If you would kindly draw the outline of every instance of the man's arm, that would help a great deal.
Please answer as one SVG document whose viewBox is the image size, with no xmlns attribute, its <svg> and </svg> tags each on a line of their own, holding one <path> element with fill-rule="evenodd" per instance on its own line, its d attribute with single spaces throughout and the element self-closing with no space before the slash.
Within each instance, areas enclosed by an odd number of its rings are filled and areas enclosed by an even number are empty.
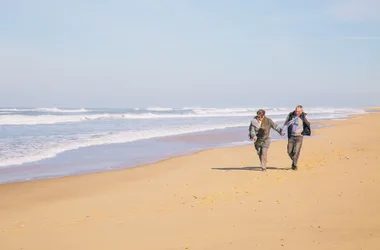
<svg viewBox="0 0 380 250">
<path fill-rule="evenodd" d="M 290 116 L 288 116 L 288 117 L 283 127 L 282 126 L 282 130 L 283 132 L 287 131 L 288 127 L 294 123 L 296 119 L 296 117 L 294 117 L 294 118 L 290 120 Z"/>
<path fill-rule="evenodd" d="M 283 136 L 287 130 L 287 129 L 290 124 L 287 123 L 289 123 L 291 118 L 290 113 L 285 120 L 283 127 L 282 125 L 282 130 L 281 135 Z"/>
<path fill-rule="evenodd" d="M 306 117 L 306 115 L 304 112 L 302 116 L 303 116 L 303 122 L 309 127 L 310 127 L 310 123 Z"/>
<path fill-rule="evenodd" d="M 290 114 L 289 114 L 286 119 L 284 123 L 283 127 L 287 125 L 286 124 L 291 120 L 291 118 Z"/>
<path fill-rule="evenodd" d="M 269 122 L 271 127 L 272 128 L 280 134 L 281 134 L 282 130 L 280 126 L 279 126 L 270 119 L 269 118 Z"/>
</svg>

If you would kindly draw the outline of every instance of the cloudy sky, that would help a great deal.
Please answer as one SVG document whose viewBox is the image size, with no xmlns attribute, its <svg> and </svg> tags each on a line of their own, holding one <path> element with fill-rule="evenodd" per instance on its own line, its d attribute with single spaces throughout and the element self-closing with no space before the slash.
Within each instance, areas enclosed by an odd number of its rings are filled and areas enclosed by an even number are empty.
<svg viewBox="0 0 380 250">
<path fill-rule="evenodd" d="M 311 106 L 361 106 L 380 105 L 380 0 L 272 0 L 268 1 L 218 0 L 111 0 L 107 1 L 87 0 L 0 0 L 0 107 L 126 107 L 173 106 L 237 107 L 292 106 L 299 103 Z"/>
</svg>

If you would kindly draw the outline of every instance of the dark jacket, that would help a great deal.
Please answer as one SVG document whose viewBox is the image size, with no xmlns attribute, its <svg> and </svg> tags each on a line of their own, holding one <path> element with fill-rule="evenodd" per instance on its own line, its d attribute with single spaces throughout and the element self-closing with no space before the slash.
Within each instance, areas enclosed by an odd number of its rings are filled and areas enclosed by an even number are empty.
<svg viewBox="0 0 380 250">
<path fill-rule="evenodd" d="M 307 114 L 305 113 L 303 113 L 299 116 L 303 122 L 303 131 L 301 134 L 305 136 L 310 136 L 311 134 L 311 128 L 310 123 L 307 119 L 306 116 Z M 284 124 L 288 123 L 290 121 L 294 118 L 296 117 L 295 111 L 291 112 L 290 112 L 286 119 Z M 292 137 L 291 136 L 292 129 L 293 125 L 290 125 L 288 128 L 287 135 L 288 133 L 288 138 Z"/>
</svg>

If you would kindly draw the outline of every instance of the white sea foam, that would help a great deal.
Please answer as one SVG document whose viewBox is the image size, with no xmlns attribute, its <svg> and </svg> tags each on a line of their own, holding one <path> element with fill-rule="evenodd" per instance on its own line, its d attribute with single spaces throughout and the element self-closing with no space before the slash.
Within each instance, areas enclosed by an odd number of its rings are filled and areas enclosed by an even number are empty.
<svg viewBox="0 0 380 250">
<path fill-rule="evenodd" d="M 107 113 L 103 115 L 91 115 L 87 116 L 77 115 L 66 116 L 50 115 L 40 115 L 36 116 L 28 115 L 4 115 L 0 116 L 0 125 L 27 125 L 50 124 L 65 123 L 76 122 L 80 122 L 98 119 L 100 119 L 104 117 L 107 117 Z"/>
<path fill-rule="evenodd" d="M 90 111 L 88 110 L 83 108 L 79 109 L 70 109 L 52 108 L 0 108 L 0 112 L 37 112 L 56 113 L 85 113 Z"/>
<path fill-rule="evenodd" d="M 228 123 L 230 124 L 214 125 L 201 125 L 185 126 L 175 129 L 157 129 L 141 131 L 135 131 L 111 133 L 89 134 L 76 135 L 75 138 L 69 137 L 59 139 L 51 140 L 51 138 L 35 138 L 29 142 L 25 143 L 16 150 L 12 149 L 5 149 L 0 156 L 0 167 L 15 165 L 39 161 L 45 159 L 54 157 L 58 154 L 70 150 L 78 149 L 84 147 L 94 146 L 108 144 L 123 143 L 146 139 L 183 134 L 235 127 L 245 126 L 247 123 Z"/>
<path fill-rule="evenodd" d="M 58 113 L 85 113 L 90 111 L 88 110 L 83 108 L 79 109 L 69 109 L 51 108 L 35 108 L 37 109 L 33 109 L 33 110 L 41 112 Z"/>
<path fill-rule="evenodd" d="M 11 112 L 20 112 L 29 111 L 32 109 L 26 109 L 10 108 L 0 108 L 0 111 Z"/>
<path fill-rule="evenodd" d="M 128 119 L 162 119 L 175 118 L 179 119 L 184 118 L 191 118 L 214 117 L 245 117 L 254 116 L 256 113 L 228 113 L 220 114 L 216 113 L 202 114 L 162 114 L 144 113 L 142 114 L 110 114 L 88 115 L 70 115 L 66 116 L 54 115 L 41 115 L 37 116 L 23 115 L 4 115 L 0 116 L 0 125 L 32 125 L 53 124 L 64 123 L 83 122 L 102 119 L 103 120 Z"/>
<path fill-rule="evenodd" d="M 152 111 L 156 111 L 163 112 L 168 111 L 172 111 L 175 109 L 171 108 L 157 107 L 153 107 L 151 108 L 146 108 L 145 110 Z"/>
<path fill-rule="evenodd" d="M 240 108 L 238 109 L 222 109 L 207 108 L 203 109 L 194 109 L 192 113 L 181 114 L 175 113 L 153 113 L 149 112 L 143 113 L 127 113 L 111 114 L 105 113 L 101 114 L 63 115 L 53 115 L 49 114 L 45 115 L 24 115 L 18 114 L 12 115 L 8 114 L 0 116 L 0 125 L 28 125 L 49 124 L 83 122 L 102 119 L 103 120 L 126 119 L 162 119 L 175 118 L 179 119 L 184 118 L 220 117 L 252 117 L 256 115 L 256 111 L 254 110 Z M 311 109 L 307 111 L 310 117 L 323 114 L 327 115 L 332 119 L 346 116 L 349 114 L 358 114 L 366 112 L 362 110 L 346 109 Z M 277 110 L 268 109 L 267 114 L 269 116 L 278 116 L 282 115 L 285 119 L 286 115 L 292 110 L 281 109 L 283 110 L 275 109 Z"/>
</svg>

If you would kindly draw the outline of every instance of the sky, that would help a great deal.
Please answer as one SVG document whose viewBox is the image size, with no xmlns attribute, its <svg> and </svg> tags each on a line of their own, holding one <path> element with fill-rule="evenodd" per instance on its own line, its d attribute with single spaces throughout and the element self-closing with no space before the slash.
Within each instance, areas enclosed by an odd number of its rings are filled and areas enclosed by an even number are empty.
<svg viewBox="0 0 380 250">
<path fill-rule="evenodd" d="M 380 0 L 270 0 L 266 1 L 220 0 L 110 0 L 106 1 L 92 0 L 0 0 L 0 107 L 175 107 L 192 106 L 215 107 L 243 107 L 292 106 L 297 105 L 351 107 L 380 105 Z"/>
</svg>

